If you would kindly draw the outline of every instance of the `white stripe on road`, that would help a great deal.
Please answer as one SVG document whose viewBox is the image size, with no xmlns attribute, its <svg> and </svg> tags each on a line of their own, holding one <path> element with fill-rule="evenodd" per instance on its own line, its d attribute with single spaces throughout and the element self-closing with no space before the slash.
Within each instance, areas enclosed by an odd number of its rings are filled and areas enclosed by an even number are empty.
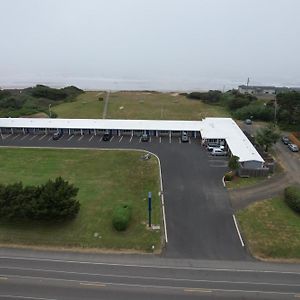
<svg viewBox="0 0 300 300">
<path fill-rule="evenodd" d="M 2 134 L 2 137 L 4 140 L 11 136 L 13 134 L 8 134 L 7 136 L 3 136 Z"/>
<path fill-rule="evenodd" d="M 162 140 L 160 136 L 159 138 L 159 142 L 160 144 Z"/>
<path fill-rule="evenodd" d="M 110 143 L 114 138 L 114 136 L 112 136 L 110 140 Z"/>
<path fill-rule="evenodd" d="M 131 136 L 129 142 L 130 143 L 131 143 L 133 136 Z"/>
<path fill-rule="evenodd" d="M 234 222 L 239 238 L 242 245 L 242 247 L 244 247 L 244 243 L 238 227 L 236 219 L 234 214 L 232 215 L 233 217 Z"/>
<path fill-rule="evenodd" d="M 69 142 L 74 136 L 75 135 L 71 135 L 68 139 Z"/>
<path fill-rule="evenodd" d="M 44 138 L 48 135 L 44 135 L 40 138 L 38 139 L 40 140 L 44 139 Z"/>
<path fill-rule="evenodd" d="M 81 137 L 79 137 L 78 141 L 81 141 L 83 139 L 84 135 L 81 135 Z"/>
<path fill-rule="evenodd" d="M 52 138 L 52 137 L 51 135 L 48 139 L 49 142 Z"/>
<path fill-rule="evenodd" d="M 38 135 L 34 135 L 29 139 L 30 141 L 36 138 L 37 136 Z"/>
<path fill-rule="evenodd" d="M 189 144 L 191 144 L 191 138 L 189 136 Z"/>
<path fill-rule="evenodd" d="M 101 136 L 99 140 L 99 142 L 101 142 L 103 138 L 103 136 Z"/>
<path fill-rule="evenodd" d="M 94 137 L 94 136 L 93 134 L 89 140 L 89 143 Z"/>
<path fill-rule="evenodd" d="M 19 134 L 17 135 L 16 136 L 11 139 L 14 140 L 21 135 Z"/>
<path fill-rule="evenodd" d="M 172 139 L 170 135 L 169 137 L 169 143 L 173 142 L 172 141 Z"/>
<path fill-rule="evenodd" d="M 151 135 L 149 141 L 151 144 Z"/>
<path fill-rule="evenodd" d="M 119 138 L 119 143 L 122 141 L 123 137 L 122 135 L 120 139 Z"/>
</svg>

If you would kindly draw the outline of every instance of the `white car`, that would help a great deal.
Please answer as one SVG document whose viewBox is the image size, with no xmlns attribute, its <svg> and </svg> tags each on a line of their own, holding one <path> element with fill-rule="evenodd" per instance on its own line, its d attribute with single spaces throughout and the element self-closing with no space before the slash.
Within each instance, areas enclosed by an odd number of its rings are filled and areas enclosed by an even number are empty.
<svg viewBox="0 0 300 300">
<path fill-rule="evenodd" d="M 292 152 L 298 152 L 299 151 L 299 147 L 295 144 L 290 143 L 289 142 L 288 147 Z"/>
<path fill-rule="evenodd" d="M 227 156 L 227 151 L 223 150 L 225 149 L 219 148 L 214 148 L 211 153 L 211 155 L 216 156 Z"/>
</svg>

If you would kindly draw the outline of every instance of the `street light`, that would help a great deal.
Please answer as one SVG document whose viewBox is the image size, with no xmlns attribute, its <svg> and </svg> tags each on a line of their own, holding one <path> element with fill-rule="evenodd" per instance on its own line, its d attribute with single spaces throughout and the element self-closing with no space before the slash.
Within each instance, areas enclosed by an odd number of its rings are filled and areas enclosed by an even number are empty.
<svg viewBox="0 0 300 300">
<path fill-rule="evenodd" d="M 51 103 L 50 103 L 48 108 L 49 110 L 49 116 L 51 119 Z"/>
</svg>

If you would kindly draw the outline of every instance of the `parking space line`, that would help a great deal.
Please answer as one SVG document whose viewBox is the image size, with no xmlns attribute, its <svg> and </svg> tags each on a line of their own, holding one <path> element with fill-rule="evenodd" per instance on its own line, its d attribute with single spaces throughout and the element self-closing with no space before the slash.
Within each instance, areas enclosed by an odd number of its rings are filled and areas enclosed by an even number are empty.
<svg viewBox="0 0 300 300">
<path fill-rule="evenodd" d="M 52 137 L 51 135 L 48 139 L 49 142 L 52 138 Z"/>
<path fill-rule="evenodd" d="M 89 140 L 90 143 L 91 141 L 94 137 L 94 136 L 93 134 Z"/>
<path fill-rule="evenodd" d="M 28 134 L 25 135 L 20 139 L 23 140 L 28 136 L 30 135 Z"/>
<path fill-rule="evenodd" d="M 139 139 L 139 143 L 141 143 L 141 136 Z"/>
<path fill-rule="evenodd" d="M 181 138 L 180 137 L 178 138 L 180 145 L 181 143 Z"/>
<path fill-rule="evenodd" d="M 5 136 L 2 136 L 2 140 L 3 138 L 4 140 L 11 136 L 13 134 L 8 134 L 8 135 L 4 137 Z"/>
<path fill-rule="evenodd" d="M 114 138 L 114 136 L 112 136 L 110 140 L 110 143 Z"/>
<path fill-rule="evenodd" d="M 172 141 L 172 139 L 170 135 L 169 137 L 169 143 L 173 142 Z"/>
<path fill-rule="evenodd" d="M 84 135 L 81 135 L 78 140 L 79 141 L 81 141 L 83 139 Z"/>
<path fill-rule="evenodd" d="M 151 135 L 149 141 L 151 144 Z"/>
<path fill-rule="evenodd" d="M 44 139 L 47 135 L 46 134 L 44 135 L 40 138 L 38 139 L 40 140 Z"/>
<path fill-rule="evenodd" d="M 119 138 L 119 143 L 122 141 L 123 137 L 122 135 L 120 139 Z"/>
<path fill-rule="evenodd" d="M 131 143 L 133 136 L 132 134 L 129 141 L 129 143 Z"/>
<path fill-rule="evenodd" d="M 99 140 L 99 142 L 101 142 L 103 138 L 103 136 L 101 136 Z"/>
<path fill-rule="evenodd" d="M 36 138 L 37 136 L 38 135 L 34 135 L 29 139 L 30 141 Z"/>
<path fill-rule="evenodd" d="M 11 139 L 14 140 L 21 135 L 19 134 L 17 135 L 16 136 Z"/>
<path fill-rule="evenodd" d="M 160 144 L 162 140 L 160 136 L 159 138 L 159 142 Z"/>
<path fill-rule="evenodd" d="M 70 141 L 74 136 L 75 135 L 72 135 L 66 140 Z"/>
<path fill-rule="evenodd" d="M 191 138 L 189 138 L 189 144 L 191 144 Z"/>
</svg>

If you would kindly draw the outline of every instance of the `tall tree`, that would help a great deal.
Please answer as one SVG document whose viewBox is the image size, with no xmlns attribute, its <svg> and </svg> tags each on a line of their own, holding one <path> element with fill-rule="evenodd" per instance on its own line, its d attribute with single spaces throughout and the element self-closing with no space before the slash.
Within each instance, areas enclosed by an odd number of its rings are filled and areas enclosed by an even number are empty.
<svg viewBox="0 0 300 300">
<path fill-rule="evenodd" d="M 269 125 L 269 126 L 259 129 L 256 134 L 255 138 L 258 144 L 263 147 L 266 152 L 272 147 L 272 145 L 276 143 L 280 137 L 280 135 L 277 130 L 273 125 Z"/>
</svg>

